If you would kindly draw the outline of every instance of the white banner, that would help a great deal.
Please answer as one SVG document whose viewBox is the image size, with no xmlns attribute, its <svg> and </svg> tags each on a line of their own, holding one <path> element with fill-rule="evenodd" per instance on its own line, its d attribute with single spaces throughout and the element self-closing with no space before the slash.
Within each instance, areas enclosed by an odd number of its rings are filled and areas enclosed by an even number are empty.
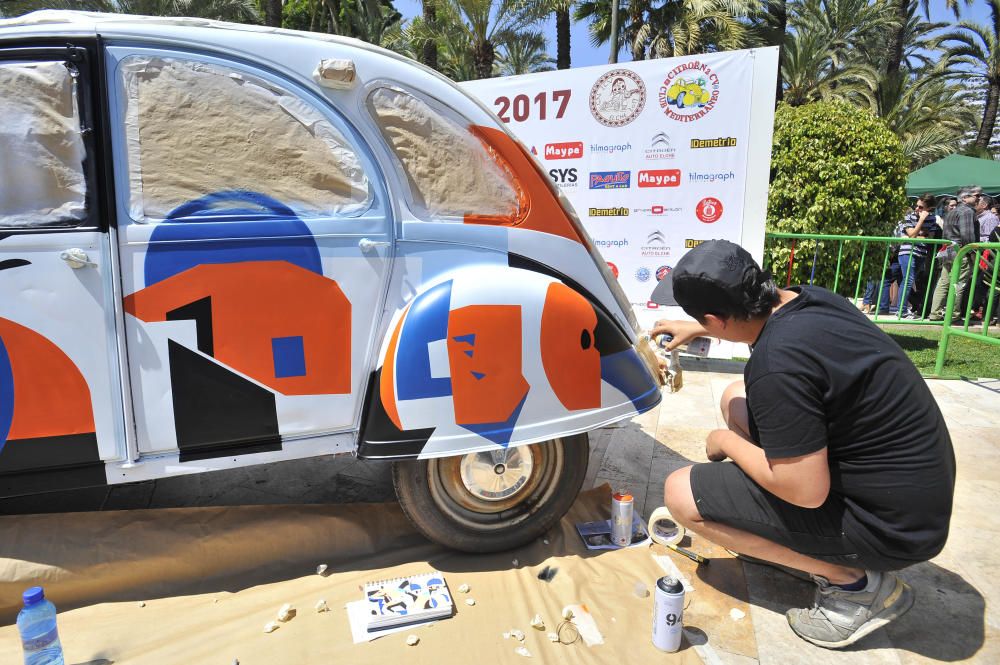
<svg viewBox="0 0 1000 665">
<path fill-rule="evenodd" d="M 468 82 L 461 85 L 491 108 L 533 152 L 571 203 L 628 296 L 642 325 L 668 314 L 648 301 L 654 286 L 688 249 L 707 239 L 724 238 L 744 245 L 759 261 L 762 255 L 778 49 L 770 48 L 636 62 Z"/>
</svg>

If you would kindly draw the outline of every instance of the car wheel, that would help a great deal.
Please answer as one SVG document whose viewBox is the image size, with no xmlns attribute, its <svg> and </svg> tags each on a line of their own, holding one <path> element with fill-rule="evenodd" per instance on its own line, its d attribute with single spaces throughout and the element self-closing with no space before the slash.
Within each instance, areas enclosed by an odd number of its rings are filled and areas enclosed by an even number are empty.
<svg viewBox="0 0 1000 665">
<path fill-rule="evenodd" d="M 393 483 L 402 509 L 414 526 L 426 537 L 450 548 L 475 553 L 492 552 L 515 548 L 539 537 L 559 521 L 572 505 L 583 483 L 588 465 L 589 447 L 586 433 L 530 445 L 435 459 L 398 462 L 393 464 Z"/>
<path fill-rule="evenodd" d="M 686 92 L 681 92 L 677 97 L 677 107 L 680 109 L 686 108 L 685 107 L 684 99 L 685 101 Z"/>
</svg>

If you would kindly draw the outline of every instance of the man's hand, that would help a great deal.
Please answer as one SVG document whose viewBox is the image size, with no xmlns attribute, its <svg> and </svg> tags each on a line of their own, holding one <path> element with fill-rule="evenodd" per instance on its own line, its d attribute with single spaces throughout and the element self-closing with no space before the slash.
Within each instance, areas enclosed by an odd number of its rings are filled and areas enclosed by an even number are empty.
<svg viewBox="0 0 1000 665">
<path fill-rule="evenodd" d="M 731 430 L 725 429 L 718 429 L 712 431 L 708 436 L 706 440 L 706 454 L 709 460 L 713 462 L 717 462 L 725 460 L 728 456 L 723 447 L 725 439 L 729 436 L 734 434 Z"/>
<path fill-rule="evenodd" d="M 686 344 L 697 337 L 707 335 L 707 331 L 699 324 L 693 321 L 667 320 L 660 320 L 655 322 L 653 329 L 650 332 L 650 338 L 655 339 L 658 335 L 665 334 L 673 335 L 673 339 L 667 345 L 666 350 L 671 351 L 680 346 Z"/>
</svg>

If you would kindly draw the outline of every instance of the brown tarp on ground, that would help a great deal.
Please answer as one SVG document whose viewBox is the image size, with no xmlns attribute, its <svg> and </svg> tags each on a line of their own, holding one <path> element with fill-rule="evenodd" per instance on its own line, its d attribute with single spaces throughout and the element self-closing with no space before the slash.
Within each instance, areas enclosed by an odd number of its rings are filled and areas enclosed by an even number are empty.
<svg viewBox="0 0 1000 665">
<path fill-rule="evenodd" d="M 510 552 L 476 556 L 449 551 L 426 541 L 410 527 L 396 504 L 308 505 L 193 508 L 0 517 L 0 663 L 20 663 L 20 647 L 14 622 L 22 589 L 40 583 L 59 608 L 59 627 L 68 665 L 97 662 L 174 664 L 231 663 L 238 657 L 240 664 L 383 663 L 401 657 L 412 663 L 525 662 L 502 633 L 516 627 L 524 631 L 535 662 L 624 663 L 658 662 L 699 663 L 703 660 L 686 642 L 679 654 L 661 654 L 650 643 L 652 597 L 641 599 L 633 593 L 637 579 L 651 587 L 663 571 L 651 555 L 667 552 L 658 546 L 589 553 L 576 536 L 573 523 L 607 517 L 611 490 L 606 486 L 582 494 L 567 517 L 542 540 Z M 454 617 L 358 645 L 353 644 L 344 604 L 360 598 L 359 585 L 366 580 L 423 572 L 429 569 L 441 570 L 457 600 Z M 685 625 L 705 631 L 709 648 L 757 657 L 741 564 L 700 540 L 693 547 L 717 559 L 697 572 L 693 563 L 673 553 L 669 555 L 694 586 L 685 615 Z M 598 646 L 552 644 L 528 624 L 536 612 L 553 631 L 564 606 L 579 603 L 589 607 L 606 641 Z M 293 603 L 298 615 L 272 634 L 262 633 L 283 603 Z M 537 573 L 546 565 L 559 568 L 551 583 L 538 580 Z M 322 597 L 332 611 L 319 614 L 312 608 Z M 415 648 L 404 645 L 410 631 L 422 639 Z M 314 574 L 319 563 L 329 564 L 328 577 Z M 472 587 L 468 597 L 456 591 L 463 582 Z M 729 616 L 733 607 L 748 615 L 741 620 Z M 477 605 L 467 606 L 464 598 L 474 597 Z"/>
</svg>

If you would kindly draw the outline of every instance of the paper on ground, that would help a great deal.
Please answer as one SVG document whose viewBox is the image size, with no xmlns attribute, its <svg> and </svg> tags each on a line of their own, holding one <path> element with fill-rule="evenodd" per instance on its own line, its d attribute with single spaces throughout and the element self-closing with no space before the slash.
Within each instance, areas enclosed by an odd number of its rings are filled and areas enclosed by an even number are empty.
<svg viewBox="0 0 1000 665">
<path fill-rule="evenodd" d="M 367 610 L 368 602 L 366 598 L 346 603 L 346 609 L 350 624 L 353 642 L 357 644 L 374 640 L 382 636 L 398 632 L 411 631 L 420 627 L 436 623 L 436 621 L 428 621 L 412 624 L 391 627 L 369 632 L 367 628 Z"/>
</svg>

